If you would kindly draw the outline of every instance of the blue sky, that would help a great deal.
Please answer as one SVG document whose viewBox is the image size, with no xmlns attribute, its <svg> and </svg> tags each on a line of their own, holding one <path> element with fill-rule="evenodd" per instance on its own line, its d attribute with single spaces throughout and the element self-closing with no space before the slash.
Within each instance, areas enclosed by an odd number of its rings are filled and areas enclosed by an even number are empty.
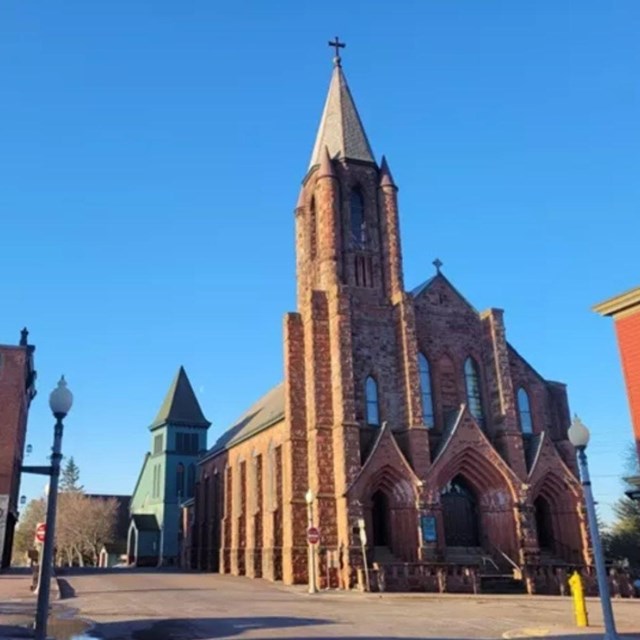
<svg viewBox="0 0 640 640">
<path fill-rule="evenodd" d="M 348 43 L 343 55 L 345 70 L 376 156 L 386 154 L 399 187 L 406 285 L 410 288 L 433 274 L 432 259 L 441 257 L 446 275 L 477 308 L 504 307 L 509 341 L 546 377 L 568 383 L 571 406 L 593 430 L 591 457 L 596 493 L 605 514 L 622 489 L 618 477 L 631 429 L 612 323 L 589 311 L 592 304 L 640 283 L 637 244 L 640 221 L 640 89 L 640 5 L 636 2 L 510 2 L 490 1 L 340 2 L 170 2 L 166 1 L 31 3 L 9 0 L 0 8 L 0 236 L 2 240 L 0 342 L 15 342 L 26 324 L 36 345 L 39 393 L 29 419 L 30 464 L 45 462 L 53 431 L 46 397 L 63 371 L 77 399 L 66 426 L 64 450 L 78 461 L 86 488 L 93 492 L 131 493 L 150 438 L 148 428 L 179 365 L 184 364 L 212 426 L 210 441 L 251 402 L 282 378 L 282 313 L 295 309 L 293 209 L 308 162 L 331 73 L 331 51 L 325 42 L 337 34 Z M 42 478 L 24 477 L 23 493 L 32 498 L 42 491 Z"/>
</svg>

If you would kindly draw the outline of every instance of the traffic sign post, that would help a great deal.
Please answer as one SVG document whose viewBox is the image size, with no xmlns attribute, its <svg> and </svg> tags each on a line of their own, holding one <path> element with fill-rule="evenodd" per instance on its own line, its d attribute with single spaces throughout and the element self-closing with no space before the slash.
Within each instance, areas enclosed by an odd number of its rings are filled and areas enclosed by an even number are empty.
<svg viewBox="0 0 640 640">
<path fill-rule="evenodd" d="M 317 545 L 320 540 L 320 535 L 319 531 L 316 527 L 312 526 L 307 529 L 307 539 L 310 545 Z"/>
</svg>

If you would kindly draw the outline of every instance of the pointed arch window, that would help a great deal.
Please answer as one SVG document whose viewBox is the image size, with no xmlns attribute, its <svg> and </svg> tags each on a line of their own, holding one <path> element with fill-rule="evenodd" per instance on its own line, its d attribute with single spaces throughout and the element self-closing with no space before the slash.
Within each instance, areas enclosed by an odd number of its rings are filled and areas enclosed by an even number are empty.
<svg viewBox="0 0 640 640">
<path fill-rule="evenodd" d="M 366 421 L 368 425 L 375 426 L 379 426 L 380 422 L 379 417 L 378 385 L 373 377 L 368 376 L 365 383 L 366 405 Z"/>
<path fill-rule="evenodd" d="M 364 201 L 361 191 L 356 188 L 351 192 L 350 201 L 350 220 L 351 242 L 354 247 L 361 249 L 365 247 L 366 241 L 366 227 Z"/>
<path fill-rule="evenodd" d="M 429 428 L 434 427 L 434 418 L 432 394 L 431 379 L 429 361 L 423 353 L 419 353 L 418 358 L 420 381 L 423 415 L 423 423 Z"/>
<path fill-rule="evenodd" d="M 464 367 L 465 380 L 467 400 L 470 412 L 482 427 L 484 425 L 484 415 L 482 405 L 481 389 L 480 382 L 479 369 L 477 363 L 474 358 L 468 357 L 465 362 Z"/>
<path fill-rule="evenodd" d="M 185 497 L 184 486 L 185 469 L 183 463 L 178 463 L 176 470 L 176 495 L 179 497 Z"/>
<path fill-rule="evenodd" d="M 523 434 L 528 435 L 533 434 L 533 424 L 529 398 L 527 391 L 523 387 L 519 387 L 517 394 L 517 399 L 520 427 Z"/>
</svg>

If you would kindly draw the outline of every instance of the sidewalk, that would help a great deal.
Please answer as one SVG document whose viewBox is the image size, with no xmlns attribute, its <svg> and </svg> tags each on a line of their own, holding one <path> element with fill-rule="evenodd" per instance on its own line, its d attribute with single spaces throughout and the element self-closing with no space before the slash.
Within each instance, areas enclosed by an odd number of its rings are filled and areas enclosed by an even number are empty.
<svg viewBox="0 0 640 640">
<path fill-rule="evenodd" d="M 32 579 L 30 570 L 21 570 L 16 569 L 0 573 L 0 638 L 29 638 L 33 636 L 28 626 L 34 622 L 36 606 L 36 599 L 30 590 Z"/>
</svg>

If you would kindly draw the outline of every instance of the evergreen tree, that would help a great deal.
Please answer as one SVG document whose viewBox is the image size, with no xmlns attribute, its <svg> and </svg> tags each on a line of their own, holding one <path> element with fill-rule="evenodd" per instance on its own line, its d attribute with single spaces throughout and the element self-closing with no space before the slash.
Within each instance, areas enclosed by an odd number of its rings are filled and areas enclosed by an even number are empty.
<svg viewBox="0 0 640 640">
<path fill-rule="evenodd" d="M 607 530 L 603 538 L 606 554 L 610 559 L 622 561 L 627 560 L 633 571 L 640 571 L 640 501 L 633 500 L 625 496 L 617 501 L 613 508 L 616 519 Z M 638 475 L 638 463 L 635 446 L 627 453 L 624 476 Z"/>
<path fill-rule="evenodd" d="M 67 461 L 67 462 L 62 470 L 60 480 L 60 492 L 83 492 L 83 486 L 79 484 L 80 471 L 74 460 L 72 455 Z"/>
</svg>

